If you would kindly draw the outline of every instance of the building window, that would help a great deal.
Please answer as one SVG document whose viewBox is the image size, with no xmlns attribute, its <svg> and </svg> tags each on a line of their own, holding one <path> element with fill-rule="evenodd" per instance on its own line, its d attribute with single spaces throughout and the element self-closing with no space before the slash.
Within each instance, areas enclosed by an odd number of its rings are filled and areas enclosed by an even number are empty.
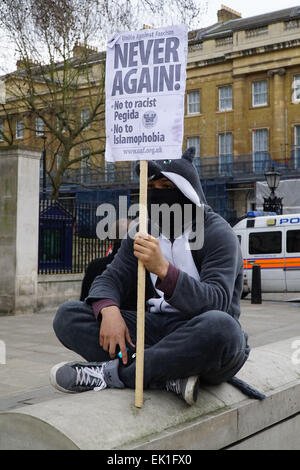
<svg viewBox="0 0 300 470">
<path fill-rule="evenodd" d="M 294 154 L 295 168 L 300 168 L 300 124 L 299 126 L 295 126 L 294 131 Z"/>
<path fill-rule="evenodd" d="M 187 139 L 187 148 L 191 147 L 195 147 L 195 158 L 198 157 L 200 157 L 200 137 L 190 137 L 188 138 Z"/>
<path fill-rule="evenodd" d="M 199 114 L 200 112 L 200 92 L 198 91 L 194 91 L 196 92 L 191 92 L 187 93 L 187 113 L 188 115 L 195 114 Z"/>
<path fill-rule="evenodd" d="M 300 253 L 300 230 L 288 230 L 287 233 L 287 245 L 286 247 L 287 253 Z"/>
<path fill-rule="evenodd" d="M 63 156 L 62 152 L 58 152 L 56 155 L 56 164 L 57 170 L 59 169 L 62 159 L 62 154 Z"/>
<path fill-rule="evenodd" d="M 253 164 L 254 172 L 262 173 L 267 169 L 268 163 L 268 129 L 259 129 L 253 131 Z"/>
<path fill-rule="evenodd" d="M 232 110 L 232 86 L 231 85 L 229 86 L 220 87 L 219 89 L 219 110 L 222 111 Z"/>
<path fill-rule="evenodd" d="M 266 106 L 268 103 L 268 97 L 267 82 L 268 81 L 264 80 L 263 81 L 259 81 L 255 82 L 252 83 L 252 105 L 253 107 Z"/>
<path fill-rule="evenodd" d="M 24 135 L 24 123 L 22 119 L 16 121 L 16 139 L 23 139 Z"/>
<path fill-rule="evenodd" d="M 105 182 L 114 182 L 115 180 L 115 165 L 113 162 L 109 162 L 105 161 Z"/>
<path fill-rule="evenodd" d="M 246 38 L 250 38 L 259 36 L 268 34 L 268 25 L 265 26 L 264 26 L 247 30 L 246 29 L 246 33 L 245 31 Z"/>
<path fill-rule="evenodd" d="M 86 148 L 81 150 L 80 154 L 82 158 L 81 163 L 82 163 L 82 167 L 86 168 L 88 165 L 90 157 L 90 149 L 88 148 Z"/>
<path fill-rule="evenodd" d="M 219 135 L 219 155 L 232 155 L 232 133 L 224 133 Z"/>
<path fill-rule="evenodd" d="M 133 181 L 138 182 L 139 180 L 139 176 L 137 175 L 136 168 L 136 163 L 137 162 L 133 161 L 129 163 L 130 181 L 131 182 Z"/>
<path fill-rule="evenodd" d="M 292 99 L 293 103 L 300 103 L 300 75 L 296 75 L 294 76 L 293 85 L 293 97 Z"/>
<path fill-rule="evenodd" d="M 194 44 L 190 44 L 188 48 L 189 52 L 195 52 L 193 51 L 203 50 L 203 43 L 198 43 Z"/>
<path fill-rule="evenodd" d="M 285 22 L 285 30 L 291 30 L 295 29 L 300 28 L 300 21 L 299 19 L 297 20 L 292 20 Z"/>
<path fill-rule="evenodd" d="M 85 109 L 81 110 L 81 123 L 82 125 L 89 121 L 90 117 L 90 110 L 88 109 Z M 85 126 L 85 129 L 89 129 L 90 127 L 90 123 Z"/>
<path fill-rule="evenodd" d="M 56 119 L 56 124 L 57 130 L 61 130 L 61 132 L 65 133 L 66 131 L 66 124 L 65 126 L 66 114 L 64 113 L 62 113 L 59 118 L 58 115 Z"/>
<path fill-rule="evenodd" d="M 81 161 L 81 183 L 88 183 L 89 177 L 90 156 L 90 149 L 88 148 L 86 148 L 81 150 L 80 154 L 82 158 Z"/>
<path fill-rule="evenodd" d="M 221 174 L 227 174 L 227 175 L 232 173 L 232 133 L 224 133 L 219 135 L 219 169 Z"/>
<path fill-rule="evenodd" d="M 216 47 L 220 47 L 229 45 L 233 44 L 233 36 L 228 36 L 228 37 L 217 39 L 216 38 L 215 43 Z"/>
<path fill-rule="evenodd" d="M 2 104 L 2 105 L 6 103 L 6 85 L 4 80 L 2 79 L 0 79 L 0 104 Z"/>
<path fill-rule="evenodd" d="M 282 231 L 272 231 L 270 232 L 258 232 L 249 234 L 249 254 L 258 254 L 262 255 L 269 254 L 278 254 L 282 253 Z"/>
<path fill-rule="evenodd" d="M 0 141 L 1 143 L 4 139 L 3 134 L 4 136 L 4 121 L 0 121 Z"/>
<path fill-rule="evenodd" d="M 39 117 L 36 117 L 36 119 L 35 132 L 36 136 L 40 136 L 44 135 L 44 124 L 43 120 Z"/>
</svg>

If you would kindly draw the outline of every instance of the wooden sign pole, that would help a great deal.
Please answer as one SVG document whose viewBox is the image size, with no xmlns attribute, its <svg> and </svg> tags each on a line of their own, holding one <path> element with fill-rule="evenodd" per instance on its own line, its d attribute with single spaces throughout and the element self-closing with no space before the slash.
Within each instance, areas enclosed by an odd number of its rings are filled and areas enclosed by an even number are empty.
<svg viewBox="0 0 300 470">
<path fill-rule="evenodd" d="M 145 322 L 145 278 L 146 273 L 144 265 L 139 259 L 138 262 L 138 274 L 137 297 L 137 329 L 136 372 L 135 395 L 135 406 L 140 409 L 143 405 L 143 392 L 144 370 L 144 344 Z M 147 195 L 148 173 L 148 161 L 140 161 L 140 173 L 139 196 L 139 231 L 146 233 L 148 232 L 147 223 Z"/>
</svg>

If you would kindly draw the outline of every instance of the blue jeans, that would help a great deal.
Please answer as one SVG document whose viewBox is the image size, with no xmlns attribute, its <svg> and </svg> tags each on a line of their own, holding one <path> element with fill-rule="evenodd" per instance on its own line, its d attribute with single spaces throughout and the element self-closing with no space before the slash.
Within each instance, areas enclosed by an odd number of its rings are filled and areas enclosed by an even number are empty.
<svg viewBox="0 0 300 470">
<path fill-rule="evenodd" d="M 166 314 L 159 314 L 146 312 L 145 317 L 144 384 L 144 388 L 162 388 L 168 380 L 198 375 L 201 381 L 210 384 L 218 384 L 232 378 L 241 368 L 248 358 L 250 349 L 247 343 L 247 334 L 243 332 L 239 323 L 227 313 L 220 311 L 208 311 L 188 320 L 184 319 L 184 315 L 178 313 Z M 57 311 L 53 324 L 54 330 L 58 338 L 64 346 L 82 356 L 87 362 L 101 362 L 111 360 L 108 352 L 104 351 L 99 343 L 100 322 L 95 319 L 91 306 L 82 301 L 71 301 L 63 304 Z M 135 360 L 125 366 L 120 361 L 119 372 L 120 378 L 127 387 L 135 389 Z M 136 345 L 136 311 L 121 311 L 123 317 L 129 330 L 132 341 Z M 133 348 L 128 344 L 129 354 L 133 352 Z"/>
</svg>

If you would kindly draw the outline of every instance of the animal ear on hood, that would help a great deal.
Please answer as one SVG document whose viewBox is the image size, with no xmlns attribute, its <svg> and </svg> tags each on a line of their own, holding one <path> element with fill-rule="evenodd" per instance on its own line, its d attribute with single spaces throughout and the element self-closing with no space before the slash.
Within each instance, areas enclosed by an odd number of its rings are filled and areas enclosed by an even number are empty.
<svg viewBox="0 0 300 470">
<path fill-rule="evenodd" d="M 186 149 L 182 156 L 182 158 L 187 160 L 191 162 L 193 162 L 195 155 L 195 147 L 188 147 L 190 148 Z"/>
<path fill-rule="evenodd" d="M 152 160 L 148 161 L 148 179 L 150 180 L 158 178 L 162 178 L 161 169 L 159 165 L 154 161 L 150 161 Z M 139 162 L 136 166 L 136 172 L 139 177 L 140 174 L 140 166 Z"/>
</svg>

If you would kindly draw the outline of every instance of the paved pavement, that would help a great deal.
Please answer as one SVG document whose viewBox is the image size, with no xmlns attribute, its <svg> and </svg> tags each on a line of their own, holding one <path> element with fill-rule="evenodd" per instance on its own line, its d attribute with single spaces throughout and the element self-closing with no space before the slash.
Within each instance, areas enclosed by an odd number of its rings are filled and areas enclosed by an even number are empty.
<svg viewBox="0 0 300 470">
<path fill-rule="evenodd" d="M 53 389 L 49 384 L 49 371 L 53 364 L 64 361 L 70 361 L 80 358 L 76 354 L 65 349 L 58 341 L 52 329 L 52 322 L 55 311 L 44 311 L 37 314 L 6 317 L 0 317 L 0 340 L 5 342 L 6 348 L 6 364 L 0 364 L 0 411 L 8 410 L 62 396 L 60 392 Z M 240 319 L 243 328 L 249 335 L 249 343 L 252 348 L 290 338 L 300 337 L 300 294 L 296 295 L 268 295 L 264 294 L 263 303 L 258 305 L 252 305 L 250 300 L 246 299 L 241 302 L 242 312 Z M 287 299 L 298 299 L 299 302 L 286 302 Z"/>
</svg>

